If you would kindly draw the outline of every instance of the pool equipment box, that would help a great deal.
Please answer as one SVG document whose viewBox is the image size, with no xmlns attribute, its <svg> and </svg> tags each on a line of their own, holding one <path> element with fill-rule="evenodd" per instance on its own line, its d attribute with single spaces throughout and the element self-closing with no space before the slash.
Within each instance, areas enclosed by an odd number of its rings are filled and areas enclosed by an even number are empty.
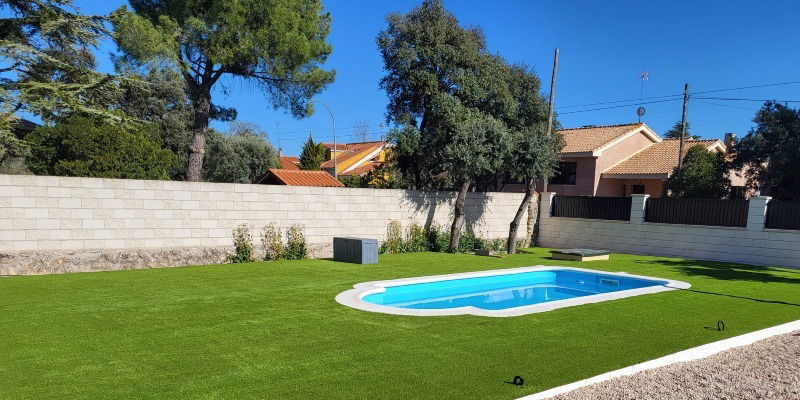
<svg viewBox="0 0 800 400">
<path fill-rule="evenodd" d="M 609 255 L 611 252 L 607 250 L 579 249 L 555 249 L 551 251 L 551 257 L 554 259 L 576 261 L 588 261 L 609 260 Z"/>
<path fill-rule="evenodd" d="M 334 260 L 337 261 L 361 264 L 377 264 L 378 260 L 378 244 L 376 239 L 345 237 L 333 237 L 333 244 Z"/>
</svg>

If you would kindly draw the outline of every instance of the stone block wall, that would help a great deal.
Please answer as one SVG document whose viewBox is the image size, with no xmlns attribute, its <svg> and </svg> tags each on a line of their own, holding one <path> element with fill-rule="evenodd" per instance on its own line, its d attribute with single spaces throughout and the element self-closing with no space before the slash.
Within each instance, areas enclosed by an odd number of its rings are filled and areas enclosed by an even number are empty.
<svg viewBox="0 0 800 400">
<path fill-rule="evenodd" d="M 354 236 L 383 240 L 388 222 L 396 220 L 407 226 L 414 222 L 424 225 L 450 223 L 454 193 L 378 189 L 330 188 L 109 179 L 13 175 L 0 175 L 0 275 L 69 272 L 201 264 L 223 262 L 232 244 L 232 230 L 240 223 L 250 224 L 258 247 L 258 233 L 265 224 L 273 222 L 283 229 L 295 223 L 302 225 L 313 256 L 330 256 L 333 236 Z M 486 238 L 504 238 L 523 195 L 516 193 L 469 193 L 466 201 L 467 227 L 477 235 Z"/>
<path fill-rule="evenodd" d="M 559 248 L 583 248 L 604 249 L 629 253 L 707 260 L 726 261 L 757 265 L 795 267 L 800 267 L 800 231 L 765 229 L 764 224 L 769 197 L 750 198 L 747 227 L 743 228 L 652 223 L 645 222 L 645 209 L 648 195 L 633 195 L 630 221 L 617 221 L 555 217 L 551 216 L 553 193 L 543 193 L 541 199 L 540 223 L 537 243 L 543 246 Z"/>
</svg>

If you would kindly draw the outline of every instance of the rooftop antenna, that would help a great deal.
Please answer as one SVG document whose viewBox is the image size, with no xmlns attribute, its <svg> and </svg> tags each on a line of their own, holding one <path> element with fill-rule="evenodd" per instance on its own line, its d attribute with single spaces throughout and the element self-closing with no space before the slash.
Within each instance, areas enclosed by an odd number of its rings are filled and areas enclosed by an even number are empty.
<svg viewBox="0 0 800 400">
<path fill-rule="evenodd" d="M 638 118 L 638 122 L 641 123 L 642 118 L 645 114 L 646 110 L 643 106 L 643 92 L 644 82 L 649 79 L 649 71 L 645 70 L 640 76 L 640 82 L 641 80 L 640 89 L 640 104 L 636 111 Z"/>
</svg>

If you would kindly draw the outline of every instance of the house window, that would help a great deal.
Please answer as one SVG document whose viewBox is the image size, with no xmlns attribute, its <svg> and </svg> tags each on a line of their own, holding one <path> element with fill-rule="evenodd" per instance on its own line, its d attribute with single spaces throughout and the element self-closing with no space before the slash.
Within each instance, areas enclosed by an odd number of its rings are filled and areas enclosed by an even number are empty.
<svg viewBox="0 0 800 400">
<path fill-rule="evenodd" d="M 645 194 L 645 185 L 632 185 L 632 194 Z"/>
<path fill-rule="evenodd" d="M 560 162 L 558 168 L 554 177 L 550 181 L 551 184 L 574 185 L 576 184 L 576 178 L 577 162 Z"/>
</svg>

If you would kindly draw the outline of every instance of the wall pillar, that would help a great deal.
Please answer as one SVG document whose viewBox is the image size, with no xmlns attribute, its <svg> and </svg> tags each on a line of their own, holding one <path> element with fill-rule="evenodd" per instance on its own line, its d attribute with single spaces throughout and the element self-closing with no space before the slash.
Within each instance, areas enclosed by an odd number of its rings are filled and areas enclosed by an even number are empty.
<svg viewBox="0 0 800 400">
<path fill-rule="evenodd" d="M 766 215 L 768 204 L 771 199 L 769 196 L 759 196 L 749 198 L 747 225 L 747 231 L 762 231 L 765 229 Z"/>
<path fill-rule="evenodd" d="M 632 200 L 631 203 L 630 224 L 643 224 L 645 221 L 645 212 L 646 204 L 647 200 L 650 196 L 646 194 L 634 194 L 630 196 Z"/>
<path fill-rule="evenodd" d="M 552 210 L 553 198 L 556 193 L 552 192 L 541 192 L 541 199 L 540 208 L 539 212 L 540 218 L 550 218 L 552 215 Z"/>
</svg>

